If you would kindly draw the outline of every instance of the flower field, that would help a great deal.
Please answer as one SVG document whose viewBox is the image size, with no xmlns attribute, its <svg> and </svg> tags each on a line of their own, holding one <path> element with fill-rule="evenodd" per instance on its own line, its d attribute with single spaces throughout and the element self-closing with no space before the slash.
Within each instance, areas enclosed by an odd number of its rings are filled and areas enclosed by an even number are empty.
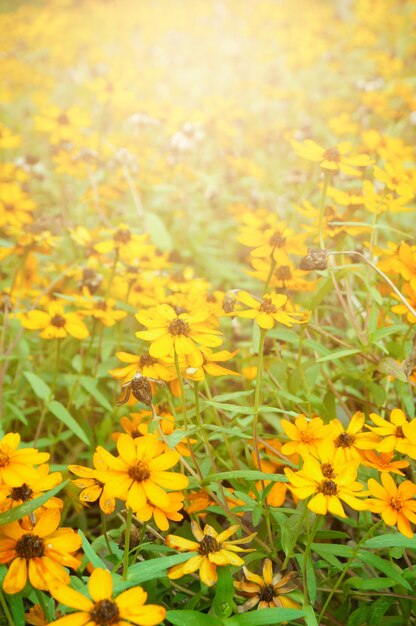
<svg viewBox="0 0 416 626">
<path fill-rule="evenodd" d="M 409 0 L 4 0 L 1 6 L 0 173 L 0 626 L 275 626 L 405 626 L 416 624 L 416 421 L 414 395 L 416 384 L 416 180 L 415 3 Z"/>
</svg>

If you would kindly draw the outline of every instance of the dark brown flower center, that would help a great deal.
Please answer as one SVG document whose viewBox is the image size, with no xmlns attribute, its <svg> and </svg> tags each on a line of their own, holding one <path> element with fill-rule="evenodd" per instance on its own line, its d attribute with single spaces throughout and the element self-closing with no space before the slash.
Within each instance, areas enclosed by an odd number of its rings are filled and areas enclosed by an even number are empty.
<svg viewBox="0 0 416 626">
<path fill-rule="evenodd" d="M 128 473 L 131 478 L 137 482 L 141 482 L 148 479 L 151 474 L 148 465 L 142 461 L 139 460 L 135 465 L 130 466 Z"/>
<path fill-rule="evenodd" d="M 4 202 L 3 205 L 5 211 L 8 212 L 13 212 L 14 210 L 14 205 L 9 203 Z"/>
<path fill-rule="evenodd" d="M 274 590 L 272 586 L 265 586 L 261 591 L 259 595 L 259 600 L 261 601 L 270 602 L 273 600 L 274 594 Z"/>
<path fill-rule="evenodd" d="M 65 114 L 61 114 L 57 119 L 58 124 L 61 125 L 68 125 L 69 123 L 69 119 L 67 115 Z"/>
<path fill-rule="evenodd" d="M 90 613 L 91 620 L 100 626 L 110 626 L 118 623 L 120 616 L 118 607 L 116 603 L 111 600 L 105 599 L 95 603 L 93 608 Z"/>
<path fill-rule="evenodd" d="M 131 232 L 127 229 L 120 229 L 114 234 L 113 238 L 115 242 L 122 244 L 127 244 L 131 239 Z"/>
<path fill-rule="evenodd" d="M 58 314 L 51 319 L 51 325 L 56 326 L 54 327 L 60 328 L 65 326 L 66 321 L 64 317 Z"/>
<path fill-rule="evenodd" d="M 336 438 L 335 442 L 335 446 L 339 448 L 347 448 L 352 447 L 355 441 L 355 437 L 354 436 L 347 433 L 342 433 Z"/>
<path fill-rule="evenodd" d="M 262 312 L 264 312 L 267 314 L 271 314 L 275 313 L 277 309 L 276 309 L 275 305 L 271 302 L 271 299 L 265 298 L 258 309 Z"/>
<path fill-rule="evenodd" d="M 141 355 L 139 361 L 140 359 L 140 365 L 143 366 L 150 366 L 156 363 L 157 361 L 147 353 L 142 355 Z"/>
<path fill-rule="evenodd" d="M 402 510 L 403 506 L 403 502 L 402 498 L 398 495 L 396 495 L 391 498 L 389 503 L 391 508 L 398 512 Z"/>
<path fill-rule="evenodd" d="M 321 465 L 321 471 L 324 477 L 328 479 L 332 479 L 336 477 L 332 464 L 328 463 L 325 463 Z"/>
<path fill-rule="evenodd" d="M 32 489 L 26 484 L 24 483 L 22 486 L 13 488 L 10 495 L 11 499 L 18 501 L 26 501 L 30 499 L 33 493 Z"/>
<path fill-rule="evenodd" d="M 168 330 L 170 334 L 175 336 L 182 335 L 188 336 L 190 332 L 190 331 L 189 327 L 187 323 L 180 319 L 176 319 L 169 325 Z"/>
<path fill-rule="evenodd" d="M 280 248 L 284 247 L 285 243 L 286 243 L 286 239 L 282 234 L 281 232 L 277 231 L 270 237 L 269 241 L 270 245 L 275 248 L 275 247 Z"/>
<path fill-rule="evenodd" d="M 44 542 L 41 538 L 36 535 L 29 534 L 25 534 L 17 541 L 15 549 L 17 554 L 20 558 L 29 559 L 38 557 L 42 557 L 44 553 Z"/>
<path fill-rule="evenodd" d="M 106 311 L 107 309 L 107 305 L 105 301 L 103 300 L 100 301 L 96 303 L 96 308 L 99 310 Z"/>
<path fill-rule="evenodd" d="M 336 147 L 333 147 L 326 150 L 323 155 L 323 160 L 326 160 L 338 163 L 341 159 L 341 155 Z"/>
<path fill-rule="evenodd" d="M 213 536 L 206 535 L 203 540 L 199 542 L 199 546 L 198 550 L 200 554 L 205 555 L 218 551 L 222 548 Z"/>
<path fill-rule="evenodd" d="M 292 276 L 290 267 L 288 266 L 281 266 L 276 270 L 275 274 L 278 279 L 283 281 L 291 279 Z"/>
<path fill-rule="evenodd" d="M 10 458 L 8 453 L 8 449 L 7 447 L 5 448 L 0 447 L 0 468 L 4 467 L 8 465 L 10 461 Z"/>
<path fill-rule="evenodd" d="M 397 426 L 396 428 L 395 435 L 397 438 L 405 438 L 405 436 L 401 426 Z"/>
<path fill-rule="evenodd" d="M 333 496 L 337 494 L 338 490 L 338 488 L 336 484 L 333 480 L 323 480 L 319 486 L 318 491 L 324 494 L 324 495 Z"/>
</svg>

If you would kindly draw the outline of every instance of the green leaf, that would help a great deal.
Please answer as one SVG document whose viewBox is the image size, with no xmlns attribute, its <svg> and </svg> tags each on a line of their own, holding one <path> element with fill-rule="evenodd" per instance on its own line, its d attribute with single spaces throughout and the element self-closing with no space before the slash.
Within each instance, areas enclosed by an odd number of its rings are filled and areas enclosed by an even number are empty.
<svg viewBox="0 0 416 626">
<path fill-rule="evenodd" d="M 329 354 L 326 355 L 319 358 L 316 362 L 334 361 L 338 359 L 344 358 L 344 357 L 356 354 L 361 353 L 361 349 L 341 349 L 343 350 L 333 351 Z"/>
<path fill-rule="evenodd" d="M 376 369 L 381 372 L 389 376 L 393 376 L 394 377 L 402 382 L 407 382 L 407 377 L 400 364 L 391 357 L 386 357 L 377 364 Z"/>
<path fill-rule="evenodd" d="M 141 562 L 129 567 L 127 579 L 130 583 L 138 584 L 157 578 L 166 576 L 167 569 L 187 560 L 192 556 L 197 555 L 197 552 L 188 552 L 185 554 L 178 554 L 167 557 L 166 556 Z"/>
<path fill-rule="evenodd" d="M 382 573 L 396 581 L 397 584 L 401 585 L 410 591 L 412 589 L 410 585 L 400 574 L 398 570 L 399 568 L 391 563 L 369 552 L 359 549 L 357 556 L 362 562 L 367 564 L 382 572 Z"/>
<path fill-rule="evenodd" d="M 104 395 L 97 389 L 95 380 L 91 378 L 86 376 L 81 376 L 80 381 L 82 386 L 89 394 L 93 396 L 96 401 L 104 408 L 109 411 L 113 411 L 113 408 Z"/>
<path fill-rule="evenodd" d="M 172 610 L 167 612 L 166 617 L 169 622 L 174 626 L 223 626 L 224 622 L 220 618 L 200 613 L 196 611 L 182 610 Z"/>
<path fill-rule="evenodd" d="M 218 578 L 215 589 L 215 595 L 213 604 L 213 608 L 216 615 L 221 618 L 229 617 L 233 611 L 233 603 L 234 591 L 233 578 L 231 574 L 229 566 L 217 568 L 217 572 Z"/>
<path fill-rule="evenodd" d="M 81 427 L 62 404 L 55 400 L 47 403 L 47 406 L 50 412 L 52 413 L 62 422 L 84 443 L 88 446 L 90 446 L 89 440 L 87 436 Z"/>
<path fill-rule="evenodd" d="M 389 534 L 377 536 L 369 539 L 365 541 L 361 546 L 373 549 L 379 549 L 397 547 L 401 547 L 416 550 L 416 537 L 408 538 L 398 533 L 389 533 Z"/>
<path fill-rule="evenodd" d="M 305 615 L 305 622 L 307 626 L 318 626 L 318 624 L 316 616 L 314 610 L 312 606 L 307 606 L 303 608 Z"/>
<path fill-rule="evenodd" d="M 32 512 L 39 508 L 51 498 L 57 494 L 60 490 L 66 486 L 69 481 L 67 480 L 38 497 L 28 501 L 7 511 L 0 514 L 0 526 L 19 520 L 28 515 Z"/>
<path fill-rule="evenodd" d="M 95 568 L 99 568 L 108 569 L 105 564 L 100 557 L 96 554 L 88 540 L 82 531 L 79 528 L 78 533 L 81 537 L 82 541 L 82 546 L 83 550 L 89 561 Z"/>
<path fill-rule="evenodd" d="M 301 610 L 286 608 L 272 608 L 270 609 L 264 609 L 234 616 L 224 620 L 223 621 L 224 626 L 271 626 L 292 620 L 295 620 L 304 617 L 304 612 Z"/>
<path fill-rule="evenodd" d="M 146 213 L 146 228 L 148 232 L 149 232 L 154 243 L 159 249 L 165 252 L 170 252 L 173 248 L 173 244 L 172 239 L 166 227 L 163 222 L 160 218 L 156 213 Z"/>
<path fill-rule="evenodd" d="M 49 386 L 38 376 L 32 372 L 25 371 L 23 373 L 26 378 L 31 386 L 36 396 L 45 401 L 50 399 L 53 395 L 51 390 Z"/>
<path fill-rule="evenodd" d="M 203 484 L 207 484 L 210 482 L 217 482 L 225 480 L 240 479 L 250 480 L 251 481 L 266 480 L 278 482 L 288 482 L 287 476 L 280 474 L 275 474 L 265 473 L 255 470 L 236 470 L 234 471 L 228 471 L 209 475 L 204 478 Z"/>
</svg>

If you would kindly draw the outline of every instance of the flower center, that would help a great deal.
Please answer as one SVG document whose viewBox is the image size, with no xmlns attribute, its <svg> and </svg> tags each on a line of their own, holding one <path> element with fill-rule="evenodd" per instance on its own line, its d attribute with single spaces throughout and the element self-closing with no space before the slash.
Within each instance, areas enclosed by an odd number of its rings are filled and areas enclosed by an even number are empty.
<svg viewBox="0 0 416 626">
<path fill-rule="evenodd" d="M 13 488 L 10 495 L 11 499 L 18 501 L 26 501 L 30 499 L 33 493 L 32 489 L 26 484 L 24 483 L 22 486 Z"/>
<path fill-rule="evenodd" d="M 64 317 L 58 314 L 51 319 L 51 325 L 56 326 L 54 327 L 60 328 L 65 326 L 66 321 Z"/>
<path fill-rule="evenodd" d="M 405 438 L 405 436 L 401 426 L 397 426 L 396 428 L 395 435 L 397 438 Z"/>
<path fill-rule="evenodd" d="M 114 234 L 113 238 L 115 242 L 123 244 L 127 244 L 131 239 L 131 232 L 127 229 L 120 229 Z"/>
<path fill-rule="evenodd" d="M 269 242 L 272 247 L 283 248 L 286 242 L 286 239 L 282 234 L 281 232 L 277 231 L 270 237 L 270 238 Z"/>
<path fill-rule="evenodd" d="M 218 551 L 222 548 L 213 536 L 206 535 L 203 540 L 199 544 L 198 550 L 200 554 L 205 555 Z"/>
<path fill-rule="evenodd" d="M 320 483 L 320 484 L 318 488 L 318 492 L 320 492 L 324 494 L 324 495 L 333 496 L 337 494 L 338 490 L 338 488 L 336 484 L 333 480 L 325 480 Z"/>
<path fill-rule="evenodd" d="M 99 310 L 106 311 L 107 309 L 107 305 L 105 301 L 103 300 L 96 303 L 96 308 Z"/>
<path fill-rule="evenodd" d="M 338 163 L 341 159 L 341 155 L 336 147 L 333 147 L 328 149 L 324 152 L 323 159 L 324 160 L 326 160 Z"/>
<path fill-rule="evenodd" d="M 29 534 L 25 534 L 17 541 L 15 549 L 17 554 L 20 558 L 29 559 L 33 558 L 42 557 L 44 552 L 44 543 L 42 539 L 36 535 Z"/>
<path fill-rule="evenodd" d="M 129 467 L 128 474 L 133 480 L 137 482 L 141 482 L 148 479 L 151 474 L 148 465 L 142 461 L 137 461 L 137 463 Z"/>
<path fill-rule="evenodd" d="M 307 444 L 311 443 L 314 439 L 312 435 L 307 431 L 302 431 L 298 434 L 300 435 L 300 439 L 303 443 Z"/>
<path fill-rule="evenodd" d="M 403 507 L 403 503 L 402 498 L 398 495 L 396 495 L 391 498 L 389 503 L 391 508 L 395 510 L 396 511 L 400 512 Z"/>
<path fill-rule="evenodd" d="M 61 114 L 57 119 L 57 123 L 60 125 L 65 125 L 69 124 L 69 119 L 67 115 L 65 114 Z"/>
<path fill-rule="evenodd" d="M 325 463 L 321 465 L 321 471 L 324 477 L 328 479 L 331 479 L 336 478 L 336 473 L 335 475 L 334 469 L 331 463 Z"/>
<path fill-rule="evenodd" d="M 181 319 L 177 319 L 170 323 L 168 330 L 170 334 L 175 336 L 182 335 L 188 336 L 190 332 L 189 325 Z"/>
<path fill-rule="evenodd" d="M 4 202 L 3 205 L 4 208 L 6 212 L 13 212 L 14 208 L 14 205 L 9 203 Z"/>
<path fill-rule="evenodd" d="M 259 595 L 259 600 L 261 601 L 270 602 L 273 600 L 274 594 L 274 590 L 272 586 L 265 586 L 261 591 Z"/>
<path fill-rule="evenodd" d="M 259 308 L 259 311 L 264 312 L 267 314 L 272 314 L 276 312 L 276 306 L 270 301 L 272 300 L 268 298 L 264 298 Z"/>
<path fill-rule="evenodd" d="M 339 448 L 348 448 L 353 446 L 355 439 L 355 437 L 347 433 L 341 433 L 337 438 L 335 441 L 335 446 Z"/>
<path fill-rule="evenodd" d="M 281 266 L 276 270 L 275 274 L 278 279 L 283 281 L 291 279 L 292 276 L 291 271 L 289 266 Z"/>
<path fill-rule="evenodd" d="M 100 626 L 109 626 L 118 623 L 120 615 L 119 613 L 119 609 L 116 603 L 111 600 L 105 599 L 94 604 L 94 606 L 90 613 L 91 620 Z"/>
<path fill-rule="evenodd" d="M 144 354 L 140 356 L 140 365 L 143 366 L 150 366 L 156 363 L 157 361 L 152 357 L 148 354 Z"/>
</svg>

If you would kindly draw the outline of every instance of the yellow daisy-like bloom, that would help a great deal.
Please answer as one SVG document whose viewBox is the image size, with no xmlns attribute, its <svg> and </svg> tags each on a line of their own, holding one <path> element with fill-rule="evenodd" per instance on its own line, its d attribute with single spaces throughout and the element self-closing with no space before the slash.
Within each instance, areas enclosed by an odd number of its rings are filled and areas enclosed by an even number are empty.
<svg viewBox="0 0 416 626">
<path fill-rule="evenodd" d="M 35 124 L 36 130 L 49 135 L 49 141 L 53 144 L 57 144 L 63 142 L 73 142 L 81 137 L 81 130 L 90 125 L 90 117 L 86 112 L 77 107 L 71 107 L 65 110 L 61 109 L 54 105 L 50 105 L 43 110 L 39 115 L 35 116 Z"/>
<path fill-rule="evenodd" d="M 184 493 L 178 492 L 172 492 L 167 494 L 169 500 L 169 504 L 167 507 L 157 506 L 148 501 L 145 507 L 138 511 L 136 511 L 136 517 L 142 522 L 148 522 L 153 517 L 155 523 L 161 531 L 167 531 L 169 528 L 169 520 L 174 521 L 181 521 L 184 516 L 178 512 L 183 508 Z"/>
<path fill-rule="evenodd" d="M 169 381 L 176 378 L 176 372 L 172 371 L 165 363 L 147 353 L 138 356 L 125 352 L 117 352 L 116 355 L 119 360 L 127 364 L 125 367 L 116 368 L 109 371 L 110 375 L 119 380 L 131 380 L 138 371 L 146 378 L 153 378 L 158 380 Z"/>
<path fill-rule="evenodd" d="M 290 440 L 282 446 L 281 451 L 284 455 L 290 455 L 297 453 L 303 457 L 309 454 L 317 454 L 319 445 L 330 436 L 331 430 L 329 425 L 324 425 L 323 420 L 319 417 L 308 420 L 305 415 L 300 415 L 295 418 L 295 424 L 285 419 L 281 419 L 281 425 L 285 433 Z"/>
<path fill-rule="evenodd" d="M 297 235 L 283 223 L 280 223 L 265 229 L 255 229 L 251 226 L 242 228 L 241 233 L 238 238 L 239 242 L 248 247 L 254 248 L 251 252 L 252 257 L 257 258 L 271 258 L 280 265 L 290 264 L 289 254 L 301 256 L 305 255 L 307 250 L 304 242 L 305 238 L 304 234 Z"/>
<path fill-rule="evenodd" d="M 386 188 L 397 193 L 400 196 L 406 196 L 409 200 L 415 195 L 415 191 L 410 173 L 405 170 L 400 162 L 390 163 L 386 162 L 384 165 L 384 170 L 378 167 L 374 167 L 374 177 L 385 184 Z"/>
<path fill-rule="evenodd" d="M 406 315 L 407 321 L 412 324 L 416 324 L 416 316 L 414 316 L 404 304 L 400 303 L 391 307 L 391 311 L 399 315 Z M 401 290 L 412 307 L 416 310 L 416 290 L 412 289 L 409 283 L 405 283 Z M 398 300 L 399 299 L 396 294 L 392 294 L 393 297 Z"/>
<path fill-rule="evenodd" d="M 108 470 L 107 466 L 98 453 L 93 454 L 93 461 L 94 469 L 84 467 L 77 465 L 69 465 L 67 469 L 80 478 L 72 481 L 73 484 L 82 490 L 79 496 L 80 501 L 84 503 L 92 503 L 98 500 L 100 508 L 105 514 L 111 514 L 115 509 L 116 504 L 115 499 L 107 494 L 104 484 L 98 478 L 98 472 Z"/>
<path fill-rule="evenodd" d="M 297 323 L 308 323 L 309 315 L 307 312 L 303 313 L 289 312 L 282 310 L 288 301 L 288 296 L 281 294 L 265 294 L 260 302 L 246 291 L 241 291 L 236 295 L 237 300 L 250 307 L 248 310 L 237 310 L 229 315 L 231 315 L 245 318 L 254 319 L 261 328 L 267 330 L 273 328 L 276 322 L 283 324 L 290 327 Z"/>
<path fill-rule="evenodd" d="M 18 228 L 24 225 L 30 224 L 33 220 L 32 213 L 37 206 L 22 189 L 17 185 L 13 183 L 0 183 L 0 228 L 7 226 L 13 226 Z"/>
<path fill-rule="evenodd" d="M 238 590 L 236 594 L 248 598 L 246 602 L 238 607 L 238 612 L 242 613 L 250 610 L 257 606 L 257 609 L 261 609 L 277 607 L 284 608 L 299 608 L 300 604 L 285 596 L 297 587 L 290 582 L 294 575 L 294 572 L 289 572 L 283 576 L 280 572 L 273 574 L 273 564 L 271 560 L 267 558 L 263 561 L 262 573 L 262 577 L 248 570 L 244 565 L 243 570 L 246 581 L 234 581 L 234 587 Z"/>
<path fill-rule="evenodd" d="M 0 149 L 12 149 L 20 145 L 21 141 L 21 138 L 7 127 L 4 124 L 0 123 Z"/>
<path fill-rule="evenodd" d="M 105 484 L 105 490 L 108 495 L 125 500 L 128 507 L 137 512 L 146 507 L 148 500 L 157 507 L 168 508 L 171 502 L 165 489 L 174 490 L 180 490 L 188 486 L 188 479 L 184 474 L 165 471 L 177 464 L 181 456 L 174 450 L 164 451 L 164 446 L 154 434 L 148 434 L 134 439 L 126 434 L 121 434 L 117 441 L 118 457 L 114 456 L 100 446 L 97 451 L 107 465 L 109 470 L 98 472 L 98 479 Z"/>
<path fill-rule="evenodd" d="M 155 626 L 164 620 L 167 611 L 161 606 L 150 604 L 146 606 L 147 594 L 140 586 L 132 587 L 114 598 L 111 572 L 97 567 L 91 574 L 88 583 L 89 598 L 68 586 L 57 586 L 51 587 L 50 592 L 57 601 L 64 605 L 77 610 L 78 611 L 54 621 L 57 626 L 125 626 L 132 624 L 139 626 Z"/>
<path fill-rule="evenodd" d="M 376 426 L 367 426 L 371 431 L 383 438 L 374 449 L 379 452 L 391 452 L 395 450 L 416 460 L 416 418 L 409 422 L 403 411 L 399 409 L 393 409 L 390 414 L 390 421 L 385 420 L 380 416 L 374 413 L 370 414 L 370 418 Z"/>
<path fill-rule="evenodd" d="M 47 311 L 34 310 L 18 315 L 23 327 L 32 330 L 41 330 L 40 337 L 48 339 L 59 339 L 67 337 L 69 335 L 77 339 L 83 339 L 89 336 L 89 332 L 87 327 L 77 313 L 73 312 L 65 312 L 63 303 L 59 302 L 51 302 L 47 307 Z"/>
<path fill-rule="evenodd" d="M 165 540 L 167 546 L 180 551 L 198 552 L 187 561 L 172 567 L 168 572 L 168 578 L 176 579 L 199 570 L 201 581 L 208 586 L 213 586 L 217 580 L 216 566 L 234 565 L 239 566 L 244 565 L 244 560 L 235 552 L 248 552 L 253 550 L 241 548 L 238 544 L 244 544 L 249 543 L 256 533 L 242 539 L 227 542 L 227 539 L 237 531 L 240 525 L 234 525 L 220 533 L 216 532 L 214 528 L 207 524 L 202 531 L 196 522 L 192 520 L 191 525 L 192 533 L 197 541 L 192 541 L 176 535 L 168 535 Z"/>
<path fill-rule="evenodd" d="M 4 484 L 10 487 L 21 487 L 26 481 L 30 481 L 33 476 L 33 466 L 47 462 L 50 456 L 49 453 L 38 452 L 36 448 L 30 448 L 18 449 L 20 444 L 20 435 L 17 433 L 7 433 L 0 441 L 0 485 Z"/>
<path fill-rule="evenodd" d="M 239 376 L 240 374 L 236 372 L 219 365 L 219 363 L 227 361 L 231 359 L 237 354 L 238 350 L 231 352 L 224 350 L 214 353 L 208 348 L 200 347 L 200 353 L 202 354 L 203 360 L 202 364 L 199 363 L 199 356 L 197 352 L 186 356 L 188 366 L 185 371 L 185 377 L 196 382 L 205 380 L 205 374 L 208 374 L 212 376 Z"/>
<path fill-rule="evenodd" d="M 0 563 L 11 563 L 3 582 L 3 588 L 6 593 L 13 594 L 20 592 L 26 584 L 28 578 L 33 587 L 45 590 L 55 583 L 68 584 L 70 579 L 65 567 L 79 568 L 80 561 L 72 555 L 80 549 L 82 541 L 80 536 L 70 528 L 58 528 L 60 521 L 60 513 L 58 509 L 49 509 L 44 512 L 31 531 L 26 530 L 20 526 L 17 521 L 0 527 Z"/>
<path fill-rule="evenodd" d="M 307 505 L 310 510 L 317 514 L 324 515 L 329 512 L 343 518 L 347 517 L 343 508 L 341 500 L 355 510 L 367 510 L 368 506 L 357 498 L 358 492 L 362 490 L 364 486 L 356 481 L 357 473 L 357 466 L 353 464 L 340 463 L 335 457 L 331 464 L 323 464 L 311 456 L 306 456 L 302 470 L 295 472 L 289 468 L 284 469 L 286 475 L 289 480 L 291 491 L 301 500 L 313 496 Z"/>
<path fill-rule="evenodd" d="M 136 332 L 137 337 L 151 342 L 149 353 L 152 357 L 160 358 L 171 356 L 175 353 L 179 356 L 198 352 L 198 344 L 209 347 L 216 347 L 222 343 L 221 332 L 210 327 L 207 322 L 209 313 L 204 312 L 191 316 L 186 313 L 177 314 L 174 308 L 166 304 L 161 304 L 145 314 L 137 314 L 135 318 L 149 330 Z"/>
<path fill-rule="evenodd" d="M 316 285 L 316 281 L 307 280 L 308 272 L 294 267 L 293 263 L 289 262 L 285 264 L 277 265 L 273 271 L 269 282 L 270 286 L 279 290 L 298 291 L 312 291 Z M 269 277 L 270 269 L 270 263 L 262 259 L 253 258 L 251 262 L 255 271 L 247 271 L 247 273 L 262 282 L 266 283 Z"/>
<path fill-rule="evenodd" d="M 319 162 L 320 166 L 325 172 L 332 173 L 342 172 L 348 175 L 355 176 L 361 176 L 361 172 L 356 167 L 365 167 L 371 164 L 372 162 L 369 156 L 364 154 L 351 156 L 347 156 L 351 149 L 351 144 L 347 142 L 342 142 L 333 147 L 326 149 L 320 146 L 314 140 L 306 139 L 303 144 L 294 140 L 291 143 L 297 154 L 304 159 L 315 162 Z"/>
<path fill-rule="evenodd" d="M 90 297 L 84 292 L 84 298 L 78 300 L 78 304 L 80 308 L 79 314 L 85 316 L 91 316 L 95 319 L 99 320 L 104 326 L 109 327 L 114 326 L 119 321 L 123 319 L 127 316 L 127 312 L 119 309 L 114 308 L 115 303 L 115 299 L 95 299 Z"/>
<path fill-rule="evenodd" d="M 362 432 L 365 421 L 365 417 L 364 413 L 357 411 L 351 418 L 346 430 L 338 419 L 333 419 L 330 424 L 332 430 L 333 442 L 333 446 L 340 456 L 341 460 L 348 462 L 350 461 L 360 463 L 362 456 L 361 450 L 372 450 L 379 441 L 377 436 L 367 432 Z M 324 446 L 328 444 L 324 441 L 322 445 Z"/>
<path fill-rule="evenodd" d="M 374 468 L 381 472 L 390 472 L 402 476 L 406 475 L 400 470 L 409 466 L 409 462 L 404 460 L 394 461 L 393 462 L 394 452 L 382 453 L 377 454 L 374 450 L 365 450 L 363 454 L 362 462 L 365 466 Z"/>
<path fill-rule="evenodd" d="M 382 518 L 387 525 L 393 526 L 397 524 L 398 530 L 407 537 L 413 538 L 413 532 L 409 522 L 416 523 L 416 500 L 413 499 L 416 495 L 416 485 L 410 481 L 406 480 L 397 487 L 391 476 L 386 471 L 381 474 L 382 486 L 375 479 L 369 479 L 368 484 L 368 488 L 370 492 L 374 497 L 367 500 L 368 507 L 372 512 L 381 514 Z"/>
<path fill-rule="evenodd" d="M 137 235 L 130 230 L 128 226 L 124 224 L 120 224 L 118 228 L 105 231 L 112 238 L 94 245 L 94 249 L 101 254 L 107 254 L 114 251 L 123 259 L 127 261 L 131 259 L 139 258 L 148 253 L 153 251 L 153 247 L 147 243 L 149 236 L 147 233 L 141 235 Z"/>
<path fill-rule="evenodd" d="M 24 483 L 18 487 L 12 487 L 8 485 L 0 485 L 0 512 L 6 511 L 38 497 L 44 492 L 53 488 L 62 482 L 62 476 L 60 472 L 56 472 L 49 474 L 49 466 L 45 464 L 36 469 L 31 469 L 30 475 Z M 63 503 L 60 498 L 52 497 L 41 507 L 62 509 Z"/>
</svg>

